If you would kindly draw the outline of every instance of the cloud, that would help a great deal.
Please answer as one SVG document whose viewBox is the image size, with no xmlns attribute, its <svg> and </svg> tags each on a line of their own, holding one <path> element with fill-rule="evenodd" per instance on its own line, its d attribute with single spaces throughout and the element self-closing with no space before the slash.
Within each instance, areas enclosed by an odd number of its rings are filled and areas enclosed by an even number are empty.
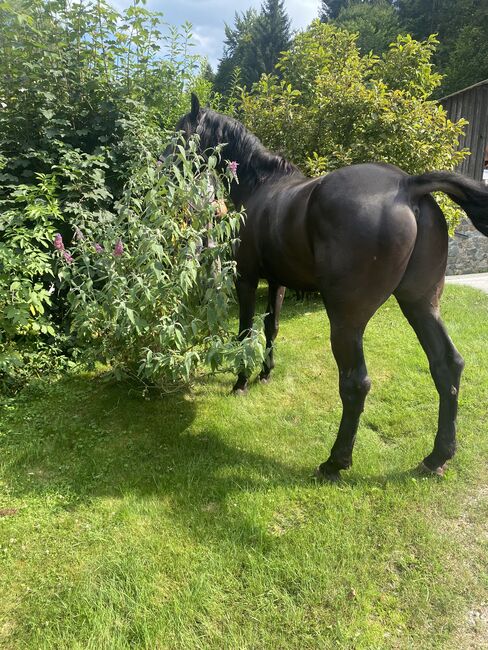
<svg viewBox="0 0 488 650">
<path fill-rule="evenodd" d="M 149 10 L 162 12 L 164 21 L 172 25 L 181 25 L 188 20 L 193 26 L 195 45 L 195 52 L 207 57 L 212 67 L 216 67 L 223 51 L 224 31 L 224 23 L 233 24 L 235 12 L 241 12 L 251 7 L 260 8 L 263 0 L 239 0 L 232 3 L 225 0 L 148 0 L 147 5 Z M 312 20 L 318 16 L 320 4 L 319 0 L 285 0 L 285 7 L 292 23 L 292 29 L 296 30 L 305 28 Z M 125 7 L 130 5 L 132 0 L 115 0 L 117 7 Z"/>
<path fill-rule="evenodd" d="M 195 44 L 195 51 L 200 54 L 207 57 L 207 58 L 214 69 L 222 55 L 222 47 L 224 36 L 223 28 L 201 24 L 193 24 L 193 36 Z"/>
<path fill-rule="evenodd" d="M 319 16 L 320 3 L 316 0 L 289 0 L 285 3 L 288 14 L 292 21 L 293 28 L 298 29 L 303 29 Z"/>
</svg>

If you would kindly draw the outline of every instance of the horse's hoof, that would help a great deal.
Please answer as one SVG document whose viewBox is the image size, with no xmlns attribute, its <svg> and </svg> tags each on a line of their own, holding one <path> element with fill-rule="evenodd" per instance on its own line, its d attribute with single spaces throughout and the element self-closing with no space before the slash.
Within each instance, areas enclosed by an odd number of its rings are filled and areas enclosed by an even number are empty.
<svg viewBox="0 0 488 650">
<path fill-rule="evenodd" d="M 269 375 L 259 376 L 259 382 L 264 385 L 268 384 L 271 380 L 271 376 Z"/>
<path fill-rule="evenodd" d="M 417 471 L 423 476 L 434 476 L 443 477 L 447 468 L 447 463 L 439 467 L 432 469 L 427 466 L 423 460 L 417 467 Z"/>
<path fill-rule="evenodd" d="M 237 397 L 242 397 L 248 394 L 248 388 L 246 387 L 240 387 L 236 388 L 234 387 L 231 394 Z"/>
<path fill-rule="evenodd" d="M 332 472 L 326 470 L 325 463 L 322 463 L 316 470 L 314 476 L 318 481 L 325 483 L 337 483 L 341 481 L 340 471 Z"/>
</svg>

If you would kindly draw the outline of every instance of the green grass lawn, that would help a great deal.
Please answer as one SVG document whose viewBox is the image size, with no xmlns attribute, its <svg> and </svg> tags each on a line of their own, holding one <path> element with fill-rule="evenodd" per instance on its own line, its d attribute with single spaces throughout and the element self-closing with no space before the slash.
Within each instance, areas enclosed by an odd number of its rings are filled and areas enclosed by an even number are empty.
<svg viewBox="0 0 488 650">
<path fill-rule="evenodd" d="M 335 649 L 428 648 L 488 648 L 488 297 L 468 288 L 447 287 L 443 303 L 444 319 L 466 363 L 460 401 L 458 453 L 444 479 L 419 478 L 411 471 L 432 447 L 437 417 L 437 397 L 423 353 L 394 301 L 387 302 L 367 329 L 365 351 L 373 384 L 358 435 L 353 466 L 340 485 L 316 484 L 311 477 L 316 466 L 327 457 L 340 418 L 336 368 L 331 355 L 325 314 L 317 300 L 300 304 L 286 300 L 277 350 L 277 366 L 270 386 L 253 385 L 247 398 L 229 397 L 233 377 L 223 375 L 199 384 L 192 393 L 144 400 L 126 386 L 105 384 L 100 377 L 80 375 L 33 385 L 14 399 L 3 401 L 0 422 L 0 508 L 15 509 L 0 519 L 0 646 L 4 648 L 103 649 L 192 649 L 331 648 Z"/>
</svg>

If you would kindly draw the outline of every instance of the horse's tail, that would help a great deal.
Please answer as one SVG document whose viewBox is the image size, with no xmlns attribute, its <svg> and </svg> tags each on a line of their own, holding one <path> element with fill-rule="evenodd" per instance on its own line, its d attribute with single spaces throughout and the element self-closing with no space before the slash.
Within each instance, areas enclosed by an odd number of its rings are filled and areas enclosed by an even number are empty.
<svg viewBox="0 0 488 650">
<path fill-rule="evenodd" d="M 465 177 L 459 174 L 451 172 L 436 171 L 415 176 L 411 176 L 406 180 L 409 193 L 414 200 L 434 191 L 444 192 L 465 211 L 467 215 L 477 229 L 486 236 L 488 236 L 488 186 Z"/>
</svg>

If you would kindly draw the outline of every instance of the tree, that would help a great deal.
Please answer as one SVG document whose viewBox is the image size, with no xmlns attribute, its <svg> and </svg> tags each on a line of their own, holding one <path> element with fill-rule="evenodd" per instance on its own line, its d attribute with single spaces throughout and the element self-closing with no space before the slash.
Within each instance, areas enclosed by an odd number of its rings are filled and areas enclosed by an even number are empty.
<svg viewBox="0 0 488 650">
<path fill-rule="evenodd" d="M 442 91 L 447 94 L 466 87 L 480 81 L 488 78 L 488 12 L 478 25 L 469 25 L 462 29 L 449 57 L 446 68 L 446 78 Z"/>
<path fill-rule="evenodd" d="M 211 84 L 213 84 L 215 80 L 215 74 L 212 68 L 212 67 L 208 61 L 205 61 L 203 65 L 202 66 L 201 74 L 202 78 L 209 82 Z"/>
<path fill-rule="evenodd" d="M 362 52 L 371 51 L 378 54 L 386 51 L 388 45 L 398 33 L 409 34 L 415 39 L 421 41 L 426 40 L 431 34 L 436 34 L 438 41 L 437 47 L 432 57 L 433 62 L 445 78 L 435 95 L 440 96 L 485 79 L 488 75 L 486 51 L 486 26 L 488 11 L 488 3 L 474 0 L 322 0 L 322 20 L 336 25 L 358 34 L 358 44 Z"/>
<path fill-rule="evenodd" d="M 417 39 L 423 39 L 435 32 L 439 41 L 439 46 L 433 60 L 443 74 L 447 75 L 440 94 L 459 89 L 487 77 L 486 52 L 485 44 L 486 38 L 486 17 L 488 13 L 488 3 L 477 0 L 398 0 L 397 4 L 402 30 L 410 33 Z M 466 67 L 466 77 L 462 72 Z"/>
<path fill-rule="evenodd" d="M 224 95 L 228 95 L 230 90 L 236 69 L 239 69 L 239 74 L 241 85 L 249 87 L 258 80 L 263 73 L 272 73 L 281 52 L 287 49 L 290 43 L 290 21 L 286 13 L 283 0 L 266 0 L 262 6 L 259 15 L 255 10 L 250 9 L 239 15 L 236 11 L 233 29 L 227 24 L 225 28 L 224 55 L 220 61 L 217 72 L 214 87 L 219 92 Z"/>
<path fill-rule="evenodd" d="M 334 23 L 352 33 L 358 33 L 357 45 L 363 53 L 372 52 L 376 54 L 380 54 L 388 49 L 389 44 L 394 41 L 401 31 L 398 13 L 389 0 L 372 0 L 368 2 L 354 2 L 342 8 Z"/>
<path fill-rule="evenodd" d="M 422 39 L 433 33 L 438 33 L 442 20 L 443 11 L 441 6 L 447 3 L 439 0 L 397 0 L 397 5 L 399 13 L 399 17 L 403 28 L 417 39 Z M 446 0 L 449 4 L 450 0 Z"/>
<path fill-rule="evenodd" d="M 321 21 L 326 22 L 333 19 L 337 18 L 342 9 L 346 8 L 349 4 L 349 0 L 322 0 L 321 5 L 321 10 L 320 17 Z"/>
<path fill-rule="evenodd" d="M 279 58 L 280 54 L 288 48 L 290 44 L 290 20 L 286 13 L 283 0 L 266 0 L 256 25 L 255 43 L 259 59 L 259 77 L 263 73 L 271 73 L 275 71 L 275 66 Z"/>
<path fill-rule="evenodd" d="M 431 59 L 436 39 L 420 43 L 409 37 L 400 37 L 380 59 L 370 55 L 361 56 L 354 35 L 333 25 L 314 21 L 308 29 L 296 37 L 289 51 L 282 55 L 278 64 L 282 78 L 265 74 L 251 92 L 244 93 L 242 108 L 244 122 L 272 150 L 280 152 L 311 174 L 320 174 L 348 164 L 372 161 L 381 161 L 396 164 L 410 173 L 419 173 L 432 168 L 451 169 L 463 159 L 465 153 L 456 151 L 463 123 L 454 124 L 448 120 L 445 111 L 429 98 L 440 82 L 440 76 L 434 72 Z"/>
<path fill-rule="evenodd" d="M 225 24 L 224 54 L 219 63 L 215 77 L 214 89 L 225 96 L 229 90 L 234 70 L 239 67 L 241 81 L 245 84 L 252 84 L 257 78 L 254 71 L 256 66 L 255 35 L 255 26 L 258 19 L 257 12 L 251 8 L 240 14 L 236 12 L 234 18 L 234 27 Z"/>
</svg>

